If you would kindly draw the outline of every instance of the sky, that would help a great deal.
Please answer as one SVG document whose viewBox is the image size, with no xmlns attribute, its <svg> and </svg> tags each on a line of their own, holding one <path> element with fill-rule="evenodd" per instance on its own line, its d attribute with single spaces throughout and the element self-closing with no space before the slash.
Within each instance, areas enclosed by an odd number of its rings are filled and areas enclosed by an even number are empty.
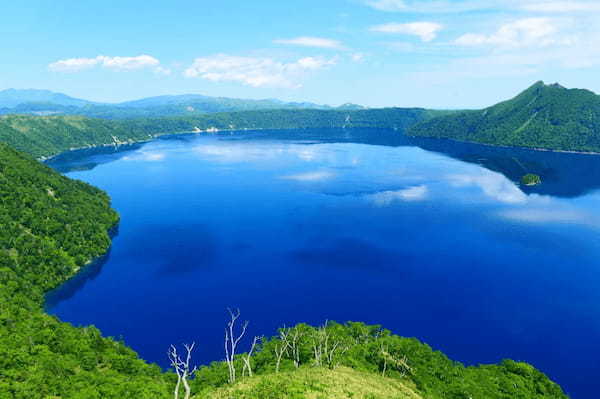
<svg viewBox="0 0 600 399">
<path fill-rule="evenodd" d="M 538 80 L 600 92 L 600 0 L 253 0 L 194 0 L 29 0 L 25 2 L 5 2 L 0 13 L 0 89 L 25 88 L 47 89 L 94 101 L 116 102 L 167 94 L 199 94 L 252 99 L 276 98 L 286 101 L 306 101 L 334 105 L 352 102 L 372 107 L 392 106 L 452 109 L 485 107 L 514 96 Z"/>
</svg>

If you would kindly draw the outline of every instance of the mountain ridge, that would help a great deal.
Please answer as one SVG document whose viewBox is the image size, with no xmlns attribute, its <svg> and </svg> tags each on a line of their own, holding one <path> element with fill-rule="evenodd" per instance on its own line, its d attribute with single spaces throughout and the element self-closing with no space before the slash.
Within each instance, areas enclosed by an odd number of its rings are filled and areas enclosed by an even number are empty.
<svg viewBox="0 0 600 399">
<path fill-rule="evenodd" d="M 96 102 L 71 97 L 65 94 L 47 90 L 27 89 L 7 89 L 0 92 L 0 114 L 6 114 L 19 113 L 37 115 L 79 115 L 109 119 L 121 119 L 145 117 L 178 116 L 191 115 L 207 113 L 283 109 L 297 109 L 348 110 L 367 109 L 361 105 L 346 103 L 338 107 L 307 102 L 287 102 L 276 99 L 245 99 L 225 97 L 214 97 L 201 94 L 161 95 L 114 103 Z"/>
<path fill-rule="evenodd" d="M 557 83 L 546 84 L 541 80 L 534 84 L 513 98 L 480 110 L 462 111 L 418 123 L 407 131 L 412 136 L 443 138 L 484 144 L 523 147 L 537 149 L 582 152 L 600 152 L 600 96 L 589 90 L 583 89 L 568 89 Z"/>
</svg>

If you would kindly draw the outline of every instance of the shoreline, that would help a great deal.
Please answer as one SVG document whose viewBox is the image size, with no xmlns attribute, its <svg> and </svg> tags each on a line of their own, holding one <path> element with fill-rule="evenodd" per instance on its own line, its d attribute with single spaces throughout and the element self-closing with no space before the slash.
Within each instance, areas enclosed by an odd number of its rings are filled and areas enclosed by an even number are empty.
<svg viewBox="0 0 600 399">
<path fill-rule="evenodd" d="M 236 132 L 257 131 L 270 130 L 274 131 L 289 130 L 303 130 L 307 128 L 275 128 L 271 129 L 259 128 L 242 128 L 226 129 L 210 128 L 202 130 L 197 127 L 192 130 L 178 131 L 167 133 L 158 133 L 150 135 L 148 138 L 141 140 L 128 140 L 128 141 L 89 145 L 78 147 L 73 147 L 53 155 L 43 156 L 35 159 L 41 162 L 45 162 L 57 157 L 68 152 L 89 149 L 104 147 L 119 147 L 125 145 L 141 144 L 150 142 L 162 136 L 207 133 L 212 134 L 222 132 Z M 599 156 L 600 152 L 588 151 L 566 150 L 552 149 L 540 147 L 532 147 L 508 145 L 501 145 L 441 137 L 425 136 L 414 136 L 406 133 L 402 133 L 405 137 L 417 139 L 429 139 L 444 140 L 459 143 L 478 145 L 495 148 L 511 149 L 568 154 Z M 384 127 L 376 129 L 396 131 L 396 129 Z M 361 129 L 361 127 L 351 128 L 350 129 Z M 348 129 L 345 127 L 338 127 L 341 129 Z"/>
<path fill-rule="evenodd" d="M 459 143 L 468 144 L 479 145 L 487 147 L 508 149 L 527 150 L 541 152 L 547 152 L 568 154 L 585 155 L 591 155 L 596 156 L 600 155 L 600 150 L 599 152 L 587 151 L 565 150 L 551 149 L 540 147 L 528 147 L 524 146 L 504 145 L 500 145 L 473 141 L 461 140 L 443 137 L 425 136 L 415 136 L 406 134 L 407 137 L 418 139 L 429 139 L 444 140 Z"/>
</svg>

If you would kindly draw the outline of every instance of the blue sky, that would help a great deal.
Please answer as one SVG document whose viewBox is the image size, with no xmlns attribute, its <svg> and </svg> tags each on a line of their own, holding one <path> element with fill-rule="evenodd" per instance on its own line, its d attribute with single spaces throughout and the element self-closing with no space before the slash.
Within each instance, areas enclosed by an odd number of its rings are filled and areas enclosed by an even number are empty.
<svg viewBox="0 0 600 399">
<path fill-rule="evenodd" d="M 0 88 L 35 88 L 48 89 L 91 100 L 114 102 L 156 95 L 192 93 L 243 98 L 277 98 L 290 101 L 309 101 L 335 105 L 351 102 L 372 106 L 419 106 L 437 108 L 483 107 L 512 96 L 537 80 L 600 91 L 600 1 L 574 0 L 290 0 L 283 1 L 131 0 L 124 1 L 61 0 L 32 0 L 3 4 L 0 16 L 0 41 L 2 52 L 0 67 Z"/>
</svg>

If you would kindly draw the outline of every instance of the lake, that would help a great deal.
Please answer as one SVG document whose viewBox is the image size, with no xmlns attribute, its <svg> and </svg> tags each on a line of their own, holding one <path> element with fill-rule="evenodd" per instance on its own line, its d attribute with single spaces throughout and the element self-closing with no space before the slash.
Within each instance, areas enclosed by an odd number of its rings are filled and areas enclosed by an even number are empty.
<svg viewBox="0 0 600 399">
<path fill-rule="evenodd" d="M 72 178 L 84 180 L 107 191 L 122 218 L 110 253 L 47 297 L 47 311 L 75 325 L 96 325 L 106 335 L 120 337 L 149 361 L 168 367 L 166 352 L 169 345 L 195 341 L 198 347 L 196 359 L 203 363 L 223 359 L 223 335 L 228 307 L 240 307 L 244 319 L 250 321 L 248 335 L 273 335 L 278 327 L 303 322 L 319 324 L 326 320 L 357 321 L 382 325 L 399 335 L 416 337 L 457 360 L 469 364 L 497 362 L 505 358 L 530 362 L 550 376 L 576 399 L 596 398 L 600 384 L 600 156 L 555 153 L 491 147 L 445 141 L 407 138 L 397 131 L 340 129 L 176 135 L 133 146 L 75 151 L 55 158 L 47 163 Z M 542 186 L 519 187 L 520 176 L 532 172 L 542 176 Z"/>
</svg>

